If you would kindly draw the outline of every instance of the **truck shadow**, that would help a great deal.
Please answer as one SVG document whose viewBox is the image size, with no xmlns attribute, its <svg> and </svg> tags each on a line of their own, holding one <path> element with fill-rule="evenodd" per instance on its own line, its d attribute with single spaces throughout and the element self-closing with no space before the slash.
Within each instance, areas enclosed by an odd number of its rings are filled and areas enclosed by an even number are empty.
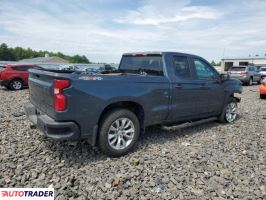
<svg viewBox="0 0 266 200">
<path fill-rule="evenodd" d="M 55 141 L 48 139 L 44 139 L 45 146 L 50 150 L 54 157 L 58 158 L 63 162 L 66 167 L 75 165 L 76 167 L 80 167 L 91 164 L 96 164 L 102 161 L 111 160 L 109 161 L 123 159 L 123 157 L 119 158 L 109 158 L 105 155 L 101 153 L 97 147 L 93 147 L 86 141 L 70 142 L 66 142 L 62 141 L 62 142 Z M 186 137 L 196 134 L 200 134 L 199 132 L 206 129 L 210 129 L 217 126 L 223 126 L 222 124 L 215 122 L 209 122 L 207 123 L 191 127 L 184 128 L 178 129 L 174 131 L 167 131 L 163 130 L 159 127 L 154 126 L 147 128 L 145 134 L 141 135 L 137 144 L 134 150 L 130 154 L 124 155 L 130 157 L 139 151 L 144 151 L 147 146 L 154 144 L 163 144 L 170 140 L 175 140 L 179 138 Z"/>
</svg>

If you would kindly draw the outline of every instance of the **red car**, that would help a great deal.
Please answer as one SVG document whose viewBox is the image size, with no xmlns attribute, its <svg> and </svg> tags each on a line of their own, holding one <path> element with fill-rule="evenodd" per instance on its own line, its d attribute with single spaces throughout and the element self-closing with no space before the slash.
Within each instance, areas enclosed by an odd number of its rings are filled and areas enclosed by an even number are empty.
<svg viewBox="0 0 266 200">
<path fill-rule="evenodd" d="M 5 86 L 8 89 L 15 90 L 19 90 L 28 85 L 28 80 L 29 74 L 28 70 L 32 68 L 38 69 L 42 69 L 41 67 L 36 65 L 32 65 L 20 64 L 21 65 L 15 64 L 10 64 L 8 65 L 0 66 L 0 84 L 1 86 Z"/>
</svg>

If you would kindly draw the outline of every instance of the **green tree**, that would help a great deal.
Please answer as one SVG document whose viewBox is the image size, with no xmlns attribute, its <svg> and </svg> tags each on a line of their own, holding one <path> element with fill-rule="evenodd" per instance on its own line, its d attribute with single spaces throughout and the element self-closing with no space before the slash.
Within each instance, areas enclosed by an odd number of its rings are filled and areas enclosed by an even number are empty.
<svg viewBox="0 0 266 200">
<path fill-rule="evenodd" d="M 13 61 L 15 60 L 15 57 L 13 53 L 8 47 L 5 43 L 2 43 L 0 46 L 0 60 Z"/>
<path fill-rule="evenodd" d="M 87 60 L 86 56 L 82 55 L 84 56 L 76 55 L 72 57 L 70 62 L 75 63 L 90 63 L 88 59 Z"/>
<path fill-rule="evenodd" d="M 39 57 L 43 57 L 47 54 L 50 56 L 57 56 L 66 60 L 67 60 L 72 63 L 90 63 L 90 62 L 86 56 L 82 55 L 83 56 L 77 55 L 71 56 L 63 54 L 64 53 L 59 52 L 55 53 L 56 52 L 42 51 L 36 51 L 29 48 L 26 49 L 19 47 L 12 48 L 7 46 L 4 42 L 0 46 L 0 60 L 11 61 L 18 61 L 23 59 Z"/>
</svg>

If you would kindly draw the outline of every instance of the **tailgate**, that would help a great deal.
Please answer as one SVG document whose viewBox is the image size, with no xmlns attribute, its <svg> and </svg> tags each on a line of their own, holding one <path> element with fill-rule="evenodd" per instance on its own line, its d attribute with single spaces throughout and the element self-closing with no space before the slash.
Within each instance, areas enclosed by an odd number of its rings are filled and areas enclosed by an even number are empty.
<svg viewBox="0 0 266 200">
<path fill-rule="evenodd" d="M 30 72 L 29 76 L 29 94 L 31 103 L 39 110 L 44 113 L 50 116 L 50 117 L 54 117 L 55 115 L 54 104 L 53 85 L 54 79 L 65 79 L 69 77 L 69 74 L 63 73 L 55 73 L 55 72 L 39 70 L 32 69 L 28 71 Z"/>
</svg>

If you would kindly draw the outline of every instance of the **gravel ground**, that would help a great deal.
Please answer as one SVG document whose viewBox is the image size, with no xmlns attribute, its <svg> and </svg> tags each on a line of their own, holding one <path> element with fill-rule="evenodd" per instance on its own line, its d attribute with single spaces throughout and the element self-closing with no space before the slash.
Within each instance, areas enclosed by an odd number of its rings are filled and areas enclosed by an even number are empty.
<svg viewBox="0 0 266 200">
<path fill-rule="evenodd" d="M 266 100 L 258 99 L 258 86 L 244 87 L 238 120 L 233 124 L 221 124 L 214 122 L 171 132 L 166 132 L 156 128 L 149 128 L 141 138 L 134 152 L 121 158 L 109 158 L 99 152 L 98 148 L 93 148 L 85 141 L 77 143 L 65 142 L 58 142 L 43 138 L 41 132 L 36 129 L 31 129 L 30 124 L 23 112 L 23 104 L 28 101 L 28 90 L 24 89 L 18 92 L 8 91 L 0 87 L 0 187 L 54 187 L 56 192 L 56 199 L 199 199 L 266 199 L 266 119 Z"/>
</svg>

